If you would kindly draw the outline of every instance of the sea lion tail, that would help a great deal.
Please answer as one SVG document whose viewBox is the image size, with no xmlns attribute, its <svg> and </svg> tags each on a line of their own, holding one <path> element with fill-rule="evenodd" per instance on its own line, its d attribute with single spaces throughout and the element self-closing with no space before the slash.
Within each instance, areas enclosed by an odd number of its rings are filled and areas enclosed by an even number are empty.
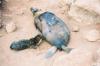
<svg viewBox="0 0 100 66">
<path fill-rule="evenodd" d="M 46 53 L 45 58 L 49 58 L 55 54 L 57 50 L 57 47 L 54 46 L 50 48 Z"/>
<path fill-rule="evenodd" d="M 63 45 L 62 48 L 62 50 L 66 52 L 67 53 L 68 53 L 74 48 L 70 48 L 68 47 Z"/>
<path fill-rule="evenodd" d="M 10 47 L 12 50 L 22 50 L 28 48 L 33 45 L 33 46 L 37 46 L 39 43 L 40 45 L 40 43 L 42 39 L 42 35 L 38 35 L 33 38 L 25 40 L 25 39 L 17 41 L 18 42 L 13 42 Z"/>
</svg>

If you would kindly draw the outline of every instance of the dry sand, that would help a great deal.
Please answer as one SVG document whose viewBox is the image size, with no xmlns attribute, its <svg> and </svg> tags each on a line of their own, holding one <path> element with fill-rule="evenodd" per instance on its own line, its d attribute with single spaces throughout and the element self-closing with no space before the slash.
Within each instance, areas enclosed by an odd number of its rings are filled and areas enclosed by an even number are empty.
<svg viewBox="0 0 100 66">
<path fill-rule="evenodd" d="M 90 30 L 95 29 L 99 31 L 100 33 L 100 24 L 88 24 L 87 25 L 88 21 L 84 23 L 77 22 L 77 16 L 75 16 L 68 14 L 68 10 L 70 12 L 69 6 L 70 7 L 72 7 L 67 4 L 66 5 L 67 0 L 63 1 L 65 0 L 6 0 L 6 5 L 4 10 L 2 14 L 3 14 L 3 21 L 4 27 L 2 28 L 0 28 L 0 36 L 1 34 L 0 41 L 0 66 L 100 66 L 100 48 L 100 40 L 97 40 L 93 42 L 89 41 L 87 41 L 87 38 L 84 38 L 84 34 Z M 57 51 L 54 56 L 48 59 L 44 58 L 45 52 L 51 47 L 48 43 L 44 42 L 36 49 L 33 49 L 31 48 L 20 51 L 13 51 L 9 48 L 12 42 L 18 40 L 23 39 L 27 39 L 33 37 L 37 34 L 37 32 L 34 26 L 34 18 L 32 15 L 31 10 L 30 12 L 30 7 L 33 7 L 41 9 L 43 12 L 46 11 L 50 11 L 54 13 L 64 21 L 68 26 L 71 32 L 71 39 L 69 43 L 69 47 L 74 48 L 69 54 L 66 53 L 62 51 Z M 5 27 L 8 24 L 12 22 L 15 23 L 17 28 L 17 30 L 9 33 L 9 31 L 7 34 Z M 100 11 L 94 11 L 99 14 Z M 80 19 L 83 17 L 87 17 L 86 16 L 82 16 Z M 83 5 L 82 7 L 84 7 Z M 90 16 L 92 16 L 91 14 Z M 78 1 L 79 3 L 79 0 Z M 91 8 L 92 10 L 92 7 Z M 83 19 L 84 21 L 84 18 Z"/>
</svg>

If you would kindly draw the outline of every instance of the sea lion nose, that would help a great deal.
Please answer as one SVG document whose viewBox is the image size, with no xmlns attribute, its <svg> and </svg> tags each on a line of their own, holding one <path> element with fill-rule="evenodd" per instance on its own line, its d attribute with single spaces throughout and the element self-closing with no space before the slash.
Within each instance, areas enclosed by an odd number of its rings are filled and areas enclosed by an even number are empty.
<svg viewBox="0 0 100 66">
<path fill-rule="evenodd" d="M 32 7 L 30 9 L 32 12 L 34 14 L 39 11 L 39 9 Z"/>
</svg>

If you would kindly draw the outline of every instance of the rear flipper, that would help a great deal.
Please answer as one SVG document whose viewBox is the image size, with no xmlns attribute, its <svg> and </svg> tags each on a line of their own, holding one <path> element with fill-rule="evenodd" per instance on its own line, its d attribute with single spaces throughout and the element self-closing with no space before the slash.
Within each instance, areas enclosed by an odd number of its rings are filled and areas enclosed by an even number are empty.
<svg viewBox="0 0 100 66">
<path fill-rule="evenodd" d="M 50 48 L 47 52 L 45 56 L 45 58 L 49 58 L 55 54 L 57 50 L 58 49 L 54 46 Z"/>
<path fill-rule="evenodd" d="M 68 47 L 63 45 L 62 48 L 62 50 L 66 52 L 67 53 L 68 53 L 74 48 L 70 48 Z"/>
<path fill-rule="evenodd" d="M 54 46 L 48 50 L 45 56 L 45 58 L 49 58 L 53 56 L 56 52 L 57 51 L 57 47 Z M 67 53 L 68 53 L 74 48 L 65 47 L 67 46 L 62 46 L 62 50 L 66 52 Z"/>
<path fill-rule="evenodd" d="M 29 46 L 34 46 L 34 47 L 40 44 L 40 43 L 42 39 L 42 35 L 39 35 L 35 36 L 35 37 L 28 40 L 22 40 L 15 42 L 12 43 L 10 47 L 12 50 L 21 50 L 31 47 Z"/>
</svg>

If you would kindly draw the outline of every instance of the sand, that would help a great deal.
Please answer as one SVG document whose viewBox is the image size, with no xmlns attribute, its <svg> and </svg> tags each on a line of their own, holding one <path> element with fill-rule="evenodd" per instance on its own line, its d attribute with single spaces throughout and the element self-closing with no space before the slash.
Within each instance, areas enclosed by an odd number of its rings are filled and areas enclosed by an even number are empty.
<svg viewBox="0 0 100 66">
<path fill-rule="evenodd" d="M 78 22 L 71 16 L 68 16 L 71 14 L 68 14 L 69 8 L 67 4 L 66 5 L 66 0 L 6 0 L 6 4 L 5 8 L 2 13 L 4 15 L 2 16 L 4 27 L 2 28 L 0 28 L 0 36 L 1 34 L 0 41 L 0 66 L 100 66 L 99 62 L 100 56 L 96 56 L 100 53 L 97 53 L 100 47 L 100 40 L 94 41 L 96 42 L 91 42 L 87 41 L 84 37 L 84 34 L 89 30 L 95 29 L 99 31 L 100 31 L 100 24 L 86 24 Z M 34 25 L 34 18 L 30 10 L 31 7 L 34 7 L 40 9 L 44 12 L 46 11 L 50 11 L 54 13 L 60 18 L 64 21 L 69 28 L 71 33 L 71 38 L 68 47 L 74 48 L 73 49 L 70 53 L 66 53 L 63 51 L 57 51 L 52 57 L 47 59 L 47 58 L 44 57 L 48 49 L 52 47 L 46 42 L 45 41 L 36 49 L 31 48 L 20 51 L 14 51 L 10 49 L 10 46 L 13 41 L 17 41 L 23 39 L 28 39 L 37 35 L 38 31 L 36 29 Z M 10 23 L 11 22 L 12 22 L 16 24 L 17 29 L 15 31 L 8 33 L 10 32 L 6 32 L 5 26 Z M 73 28 L 76 28 L 77 32 L 76 31 L 75 33 Z M 99 12 L 100 12 L 100 11 L 98 11 L 95 13 Z M 85 17 L 84 15 L 83 17 Z"/>
</svg>

